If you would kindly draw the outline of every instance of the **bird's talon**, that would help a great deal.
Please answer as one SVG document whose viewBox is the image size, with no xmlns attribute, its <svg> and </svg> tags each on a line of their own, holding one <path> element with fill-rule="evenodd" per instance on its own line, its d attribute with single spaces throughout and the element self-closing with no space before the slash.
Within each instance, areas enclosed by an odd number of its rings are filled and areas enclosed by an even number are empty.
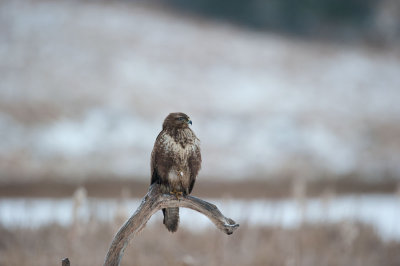
<svg viewBox="0 0 400 266">
<path fill-rule="evenodd" d="M 178 192 L 174 190 L 175 191 L 171 191 L 170 194 L 174 196 L 178 199 L 177 192 L 178 194 Z"/>
<path fill-rule="evenodd" d="M 175 196 L 177 200 L 179 200 L 181 196 L 182 198 L 183 196 L 183 192 L 179 192 L 174 190 L 175 191 L 171 191 L 170 194 Z"/>
</svg>

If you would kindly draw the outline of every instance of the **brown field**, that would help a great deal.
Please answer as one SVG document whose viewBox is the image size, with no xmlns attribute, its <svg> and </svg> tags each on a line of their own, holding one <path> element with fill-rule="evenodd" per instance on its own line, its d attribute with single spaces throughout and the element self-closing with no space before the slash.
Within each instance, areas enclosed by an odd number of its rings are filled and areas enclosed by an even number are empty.
<svg viewBox="0 0 400 266">
<path fill-rule="evenodd" d="M 84 187 L 87 191 L 89 197 L 107 197 L 105 198 L 119 197 L 122 190 L 129 190 L 129 195 L 134 198 L 142 198 L 146 193 L 150 182 L 133 180 L 97 178 L 90 178 L 81 182 L 58 182 L 51 180 L 12 182 L 0 182 L 0 197 L 52 197 L 56 198 L 72 196 L 78 187 Z M 199 197 L 214 198 L 224 197 L 241 198 L 275 198 L 288 197 L 292 196 L 293 190 L 299 181 L 286 178 L 275 178 L 270 180 L 250 179 L 243 179 L 239 181 L 221 181 L 199 180 L 197 181 L 192 194 Z M 308 197 L 318 197 L 327 190 L 331 190 L 338 195 L 344 194 L 365 193 L 394 193 L 397 191 L 399 182 L 394 179 L 382 180 L 378 182 L 368 182 L 361 179 L 344 177 L 346 178 L 308 181 L 305 181 L 306 193 Z"/>
<path fill-rule="evenodd" d="M 283 265 L 288 266 L 339 265 L 388 265 L 400 265 L 400 241 L 384 241 L 370 226 L 349 221 L 333 224 L 307 224 L 295 229 L 286 229 L 278 227 L 252 227 L 244 224 L 230 237 L 211 227 L 205 231 L 190 230 L 182 226 L 175 234 L 168 233 L 161 222 L 149 225 L 132 240 L 127 248 L 121 265 Z M 120 220 L 112 225 L 93 221 L 66 227 L 53 224 L 38 228 L 22 228 L 12 229 L 0 227 L 0 266 L 49 265 L 61 265 L 61 258 L 68 257 L 73 265 L 102 265 L 112 238 L 124 221 Z M 50 181 L 0 184 L 0 197 L 71 197 L 78 186 L 86 187 L 89 197 L 120 197 L 124 187 L 129 189 L 129 197 L 140 198 L 147 192 L 148 182 L 142 182 L 113 180 L 93 181 L 89 180 L 82 183 L 57 183 Z M 244 198 L 283 197 L 292 196 L 297 183 L 287 179 L 277 181 L 221 182 L 202 181 L 197 183 L 193 194 L 200 197 L 223 197 Z M 337 194 L 379 192 L 393 193 L 397 189 L 397 182 L 389 182 L 376 184 L 358 182 L 350 178 L 332 181 L 310 181 L 305 184 L 305 192 L 307 196 L 319 196 L 327 190 Z"/>
<path fill-rule="evenodd" d="M 360 265 L 364 266 L 373 265 L 400 265 L 400 242 L 385 242 L 379 238 L 371 228 L 361 224 L 345 223 L 332 225 L 305 225 L 298 229 L 289 229 L 257 227 L 249 227 L 244 224 L 231 236 L 227 236 L 215 229 L 211 229 L 205 232 L 197 233 L 180 228 L 176 234 L 170 234 L 161 224 L 148 226 L 134 238 L 126 249 L 121 265 L 285 265 Z M 10 230 L 0 227 L 0 265 L 14 266 L 35 265 L 61 265 L 61 258 L 69 257 L 72 265 L 102 265 L 106 253 L 114 233 L 118 230 L 118 225 L 92 224 L 68 228 L 52 225 L 33 230 L 27 229 L 18 229 Z"/>
</svg>

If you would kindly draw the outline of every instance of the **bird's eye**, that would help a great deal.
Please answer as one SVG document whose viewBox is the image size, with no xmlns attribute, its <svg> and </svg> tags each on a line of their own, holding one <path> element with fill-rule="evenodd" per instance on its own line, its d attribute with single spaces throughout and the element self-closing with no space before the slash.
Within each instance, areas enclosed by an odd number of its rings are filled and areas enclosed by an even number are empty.
<svg viewBox="0 0 400 266">
<path fill-rule="evenodd" d="M 179 121 L 183 121 L 184 119 L 184 117 L 179 117 L 178 119 Z"/>
</svg>

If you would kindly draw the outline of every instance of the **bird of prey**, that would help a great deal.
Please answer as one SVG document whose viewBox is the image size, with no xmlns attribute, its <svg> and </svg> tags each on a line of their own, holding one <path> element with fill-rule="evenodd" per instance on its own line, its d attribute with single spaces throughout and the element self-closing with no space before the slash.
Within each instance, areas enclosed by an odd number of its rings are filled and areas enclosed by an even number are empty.
<svg viewBox="0 0 400 266">
<path fill-rule="evenodd" d="M 175 195 L 177 197 L 190 194 L 195 183 L 196 178 L 201 167 L 201 162 L 200 141 L 189 127 L 192 123 L 189 117 L 183 113 L 178 112 L 176 113 L 170 113 L 165 119 L 162 126 L 162 130 L 157 137 L 151 155 L 151 184 L 158 183 L 162 193 Z M 170 232 L 176 232 L 179 222 L 179 207 L 162 209 L 164 217 L 163 223 Z"/>
</svg>

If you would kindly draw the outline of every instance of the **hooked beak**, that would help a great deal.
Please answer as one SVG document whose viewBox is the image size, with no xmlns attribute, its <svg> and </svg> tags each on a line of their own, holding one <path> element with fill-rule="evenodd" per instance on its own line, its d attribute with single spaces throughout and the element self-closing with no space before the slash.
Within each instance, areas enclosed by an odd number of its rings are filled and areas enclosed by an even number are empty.
<svg viewBox="0 0 400 266">
<path fill-rule="evenodd" d="M 192 125 L 192 121 L 189 119 L 187 123 L 191 125 Z"/>
</svg>

